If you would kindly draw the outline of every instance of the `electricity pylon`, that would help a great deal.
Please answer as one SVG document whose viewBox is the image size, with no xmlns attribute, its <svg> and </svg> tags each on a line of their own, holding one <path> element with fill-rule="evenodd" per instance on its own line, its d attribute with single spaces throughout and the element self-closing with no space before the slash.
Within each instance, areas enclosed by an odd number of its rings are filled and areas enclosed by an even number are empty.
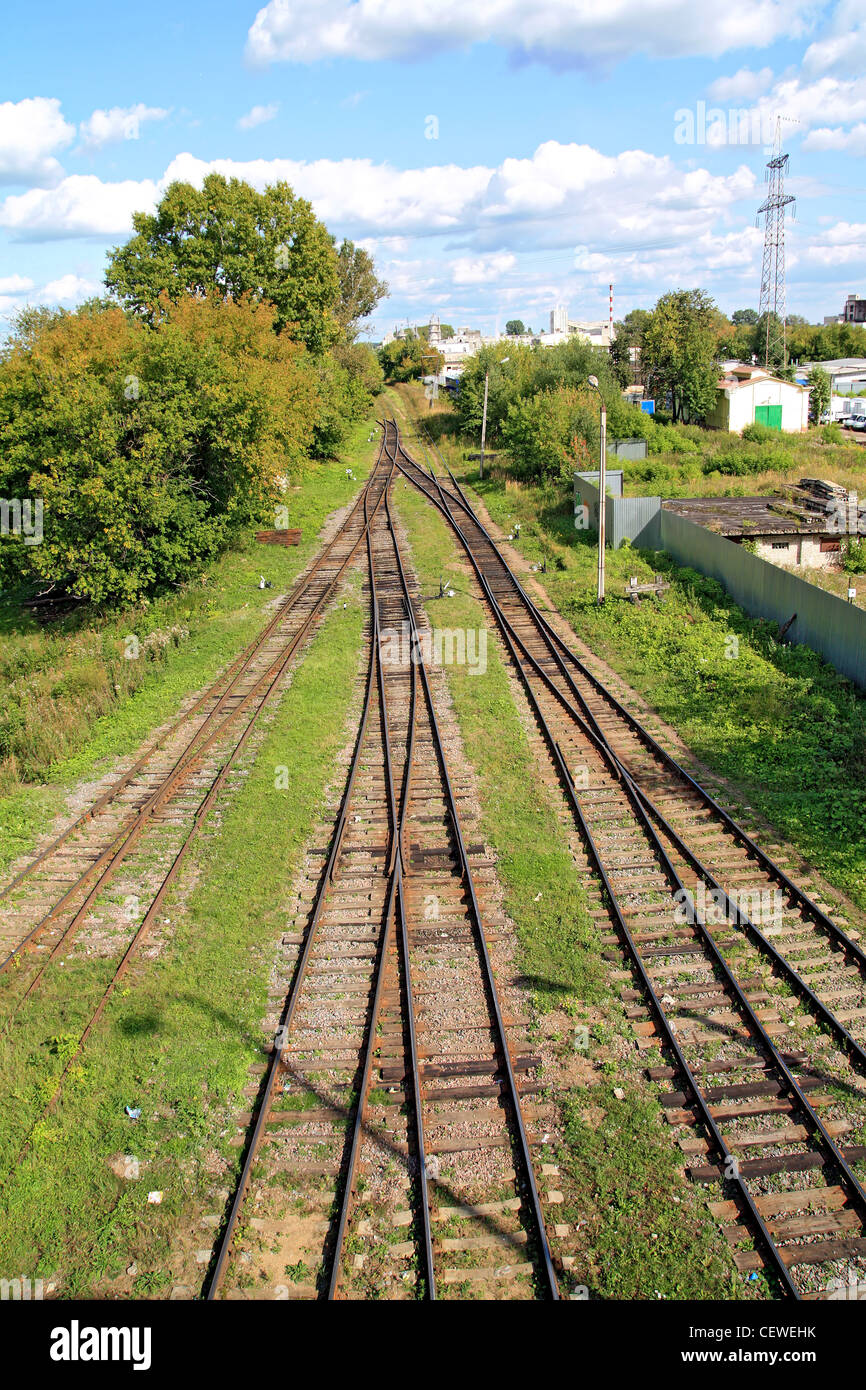
<svg viewBox="0 0 866 1390">
<path fill-rule="evenodd" d="M 784 192 L 784 182 L 789 156 L 781 153 L 781 118 L 777 118 L 774 153 L 767 165 L 768 196 L 757 212 L 765 214 L 765 228 L 759 312 L 759 322 L 763 319 L 765 340 L 765 365 L 768 369 L 780 360 L 783 366 L 787 366 L 786 321 L 785 248 L 785 209 L 796 200 Z"/>
</svg>

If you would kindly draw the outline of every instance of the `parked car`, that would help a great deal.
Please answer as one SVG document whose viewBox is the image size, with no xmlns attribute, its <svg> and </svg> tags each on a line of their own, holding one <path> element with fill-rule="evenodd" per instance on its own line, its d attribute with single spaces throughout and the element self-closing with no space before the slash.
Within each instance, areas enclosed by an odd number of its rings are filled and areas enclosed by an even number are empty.
<svg viewBox="0 0 866 1390">
<path fill-rule="evenodd" d="M 851 429 L 859 431 L 866 431 L 866 414 L 852 414 L 843 421 L 845 427 Z"/>
</svg>

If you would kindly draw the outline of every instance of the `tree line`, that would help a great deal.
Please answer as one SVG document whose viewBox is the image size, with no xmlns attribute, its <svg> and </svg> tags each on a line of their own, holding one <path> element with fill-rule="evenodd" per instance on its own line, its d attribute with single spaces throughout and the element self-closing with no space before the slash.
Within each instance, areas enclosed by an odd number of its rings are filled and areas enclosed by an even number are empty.
<svg viewBox="0 0 866 1390">
<path fill-rule="evenodd" d="M 660 297 L 652 311 L 635 310 L 618 327 L 618 338 L 609 353 L 578 338 L 550 349 L 506 342 L 487 347 L 468 360 L 462 374 L 455 406 L 462 430 L 476 438 L 481 430 L 485 378 L 488 383 L 487 437 L 492 446 L 506 449 L 518 472 L 528 477 L 569 478 L 575 469 L 596 467 L 599 439 L 599 401 L 587 378 L 595 375 L 606 404 L 608 431 L 612 438 L 645 437 L 650 453 L 694 452 L 696 443 L 673 426 L 684 422 L 701 423 L 716 405 L 720 359 L 735 356 L 725 324 L 731 326 L 707 293 L 698 289 L 673 291 Z M 810 373 L 810 409 L 816 422 L 829 404 L 830 382 L 827 373 L 817 366 Z M 622 398 L 623 387 L 638 381 L 657 407 L 652 417 Z M 735 326 L 759 332 L 761 324 L 757 321 Z M 792 377 L 793 368 L 779 370 Z"/>
<path fill-rule="evenodd" d="M 136 213 L 132 238 L 109 254 L 105 295 L 74 310 L 25 309 L 0 353 L 0 497 L 43 499 L 44 535 L 40 545 L 10 535 L 0 540 L 0 587 L 26 583 L 103 604 L 134 601 L 188 578 L 252 524 L 269 521 L 286 485 L 338 451 L 351 424 L 366 414 L 384 379 L 373 349 L 355 340 L 386 289 L 368 253 L 345 239 L 339 246 L 308 203 L 283 182 L 259 192 L 244 182 L 211 173 L 199 189 L 182 182 L 171 184 L 153 214 Z"/>
</svg>

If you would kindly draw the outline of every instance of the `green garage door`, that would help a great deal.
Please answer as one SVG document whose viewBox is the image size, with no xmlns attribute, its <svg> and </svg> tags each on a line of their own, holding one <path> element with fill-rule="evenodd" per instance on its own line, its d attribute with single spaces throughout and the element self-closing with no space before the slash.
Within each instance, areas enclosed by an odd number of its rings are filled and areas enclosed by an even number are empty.
<svg viewBox="0 0 866 1390">
<path fill-rule="evenodd" d="M 765 425 L 770 428 L 781 431 L 782 425 L 782 405 L 755 406 L 755 422 Z"/>
</svg>

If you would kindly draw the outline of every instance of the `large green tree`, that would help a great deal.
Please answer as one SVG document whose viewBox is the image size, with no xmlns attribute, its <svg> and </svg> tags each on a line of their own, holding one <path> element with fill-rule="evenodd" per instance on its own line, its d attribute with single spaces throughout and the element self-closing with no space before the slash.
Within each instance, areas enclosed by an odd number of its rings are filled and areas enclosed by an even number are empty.
<svg viewBox="0 0 866 1390">
<path fill-rule="evenodd" d="M 718 374 L 716 352 L 719 324 L 719 312 L 710 296 L 700 289 L 671 291 L 659 299 L 645 327 L 642 346 L 642 360 L 648 386 L 655 398 L 662 403 L 670 393 L 674 420 L 701 419 L 713 408 L 716 398 Z"/>
<path fill-rule="evenodd" d="M 303 472 L 324 409 L 316 361 L 286 335 L 274 333 L 272 306 L 250 300 L 199 299 L 186 295 L 175 304 L 163 300 L 155 327 L 117 307 L 88 306 L 73 315 L 61 312 L 27 317 L 0 359 L 0 496 L 42 499 L 45 535 L 39 545 L 13 539 L 0 548 L 0 582 L 30 580 L 101 603 L 129 602 L 187 578 L 250 524 L 268 516 L 283 479 Z"/>
<path fill-rule="evenodd" d="M 369 253 L 349 240 L 344 240 L 340 246 L 337 258 L 337 268 L 339 283 L 338 321 L 346 342 L 353 342 L 362 326 L 388 291 L 387 283 L 378 279 L 373 260 Z"/>
<path fill-rule="evenodd" d="M 106 283 L 124 305 L 154 321 L 161 294 L 176 302 L 185 294 L 238 299 L 245 294 L 274 304 L 276 329 L 286 329 L 316 354 L 328 348 L 345 331 L 339 316 L 345 313 L 338 254 L 327 228 L 316 217 L 310 203 L 296 195 L 287 183 L 279 182 L 259 192 L 246 182 L 214 173 L 205 177 L 201 190 L 186 182 L 171 183 L 154 213 L 135 213 L 133 238 L 110 254 Z M 349 251 L 344 257 L 347 286 L 352 283 L 355 259 Z M 360 307 L 369 301 L 361 296 Z"/>
<path fill-rule="evenodd" d="M 610 361 L 613 367 L 614 373 L 620 387 L 627 387 L 639 378 L 643 332 L 651 316 L 650 311 L 639 309 L 630 310 L 623 320 L 615 323 L 615 336 L 609 351 Z"/>
</svg>

